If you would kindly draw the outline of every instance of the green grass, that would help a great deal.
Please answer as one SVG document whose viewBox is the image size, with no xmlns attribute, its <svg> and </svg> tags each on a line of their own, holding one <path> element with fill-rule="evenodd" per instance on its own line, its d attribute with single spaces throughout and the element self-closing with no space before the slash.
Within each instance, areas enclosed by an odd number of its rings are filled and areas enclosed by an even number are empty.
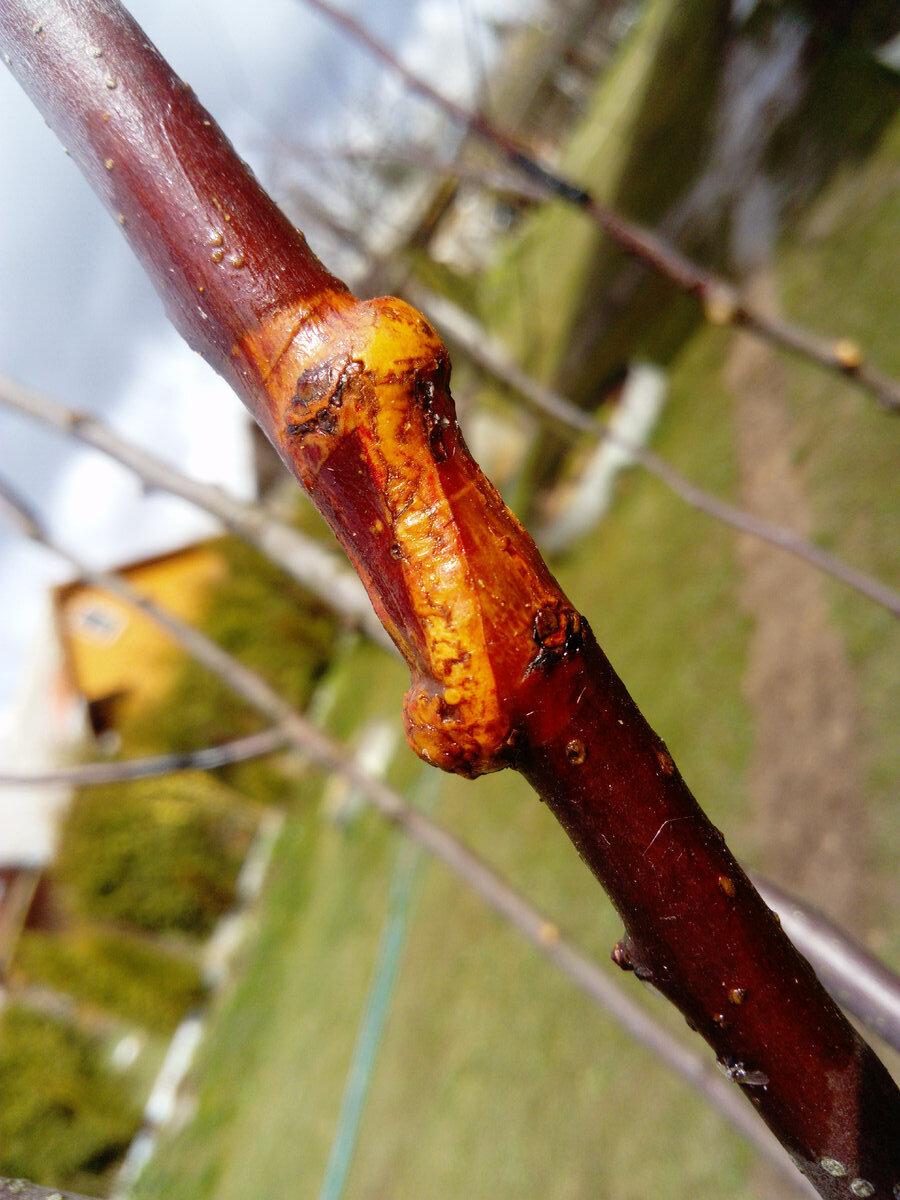
<svg viewBox="0 0 900 1200">
<path fill-rule="evenodd" d="M 79 931 L 67 930 L 62 935 L 39 931 L 26 931 L 18 945 L 15 965 L 17 978 L 78 997 L 80 1003 L 153 1031 L 170 1034 L 187 1011 L 200 1005 L 206 997 L 198 966 L 189 960 L 147 940 L 140 940 L 121 932 L 85 928 Z"/>
<path fill-rule="evenodd" d="M 429 875 L 374 1082 L 347 1194 L 440 1197 L 463 1195 L 523 1196 L 646 1195 L 651 1185 L 658 1194 L 715 1196 L 730 1190 L 740 1172 L 741 1152 L 716 1120 L 678 1084 L 666 1079 L 649 1055 L 628 1044 L 600 1012 L 553 972 L 442 869 L 432 868 Z M 679 1134 L 696 1121 L 710 1141 L 680 1141 Z M 581 909 L 597 898 L 587 880 L 582 879 Z M 642 1160 L 649 1143 L 662 1171 Z M 703 1146 L 717 1146 L 714 1163 Z M 552 842 L 544 842 L 560 867 Z"/>
<path fill-rule="evenodd" d="M 111 1170 L 140 1125 L 140 1116 L 127 1079 L 113 1076 L 104 1066 L 100 1044 L 73 1027 L 42 1014 L 11 1006 L 2 1014 L 0 1032 L 0 1175 L 40 1179 L 51 1185 L 99 1193 L 107 1186 Z"/>
<path fill-rule="evenodd" d="M 386 866 L 395 835 L 372 819 L 345 830 L 322 823 L 314 808 L 290 816 L 276 853 L 261 916 L 260 930 L 236 989 L 224 1000 L 202 1055 L 198 1115 L 187 1130 L 155 1160 L 142 1185 L 140 1194 L 179 1197 L 280 1194 L 313 1195 L 324 1166 L 359 1008 L 371 966 L 385 893 Z"/>
<path fill-rule="evenodd" d="M 674 1200 L 686 1183 L 697 1196 L 738 1195 L 747 1152 L 683 1086 L 667 1078 L 646 1053 L 625 1045 L 614 1027 L 439 867 L 429 867 L 365 1115 L 348 1194 L 444 1197 L 466 1194 L 577 1196 L 605 1181 L 637 1199 L 651 1183 L 646 1149 L 666 1167 L 654 1186 Z M 190 1127 L 162 1148 L 139 1188 L 141 1196 L 238 1198 L 249 1195 L 315 1195 L 322 1177 L 385 906 L 396 838 L 371 815 L 344 833 L 309 815 L 290 818 L 265 901 L 260 938 L 237 989 L 222 1008 L 202 1058 L 198 1114 Z M 565 889 L 580 892 L 579 908 L 605 905 L 562 840 L 539 827 L 529 853 L 545 845 L 550 859 L 544 884 L 561 877 Z M 530 796 L 525 819 L 543 825 L 541 808 Z M 467 803 L 492 805 L 499 796 L 477 796 L 472 784 Z M 508 842 L 525 840 L 521 828 L 505 830 Z M 684 1136 L 693 1128 L 704 1131 L 699 1141 Z"/>
</svg>

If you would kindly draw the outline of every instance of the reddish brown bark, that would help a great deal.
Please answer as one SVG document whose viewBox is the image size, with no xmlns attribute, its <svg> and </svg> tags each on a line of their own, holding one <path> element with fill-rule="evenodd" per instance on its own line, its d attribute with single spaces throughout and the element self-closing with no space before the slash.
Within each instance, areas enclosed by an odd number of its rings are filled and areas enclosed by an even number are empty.
<svg viewBox="0 0 900 1200">
<path fill-rule="evenodd" d="M 628 932 L 613 954 L 676 1003 L 824 1197 L 900 1195 L 900 1096 L 883 1065 L 847 1023 L 738 867 L 598 647 L 587 624 L 561 592 L 528 536 L 470 457 L 454 417 L 446 352 L 436 334 L 414 310 L 394 299 L 359 302 L 321 266 L 234 154 L 218 129 L 114 0 L 6 1 L 0 12 L 0 37 L 12 67 L 117 215 L 183 332 L 232 382 L 342 540 L 413 675 L 404 711 L 411 745 L 429 762 L 471 776 L 510 765 L 522 771 L 554 812 L 616 904 Z"/>
<path fill-rule="evenodd" d="M 900 1109 L 896 1087 L 885 1069 L 828 998 L 809 965 L 796 951 L 692 796 L 662 742 L 647 725 L 587 630 L 580 645 L 552 667 L 552 678 L 534 681 L 536 713 L 530 720 L 519 767 L 548 804 L 610 896 L 625 921 L 626 935 L 613 951 L 613 960 L 659 989 L 714 1048 L 719 1059 L 820 1192 L 825 1196 L 891 1195 L 896 1182 Z M 536 708 L 540 694 L 550 687 L 556 704 Z"/>
</svg>

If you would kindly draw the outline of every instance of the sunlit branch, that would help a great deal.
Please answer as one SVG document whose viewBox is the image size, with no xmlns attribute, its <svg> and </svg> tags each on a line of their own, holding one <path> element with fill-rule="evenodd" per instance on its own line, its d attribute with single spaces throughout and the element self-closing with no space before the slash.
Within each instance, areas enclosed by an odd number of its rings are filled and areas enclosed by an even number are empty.
<svg viewBox="0 0 900 1200">
<path fill-rule="evenodd" d="M 93 416 L 72 410 L 47 396 L 0 376 L 0 402 L 115 458 L 152 486 L 175 493 L 222 520 L 231 531 L 248 540 L 316 595 L 318 599 L 381 646 L 395 651 L 357 578 L 315 542 L 254 504 L 233 497 L 217 487 L 199 482 L 135 446 Z M 701 488 L 652 451 L 615 431 L 524 371 L 478 323 L 451 302 L 411 282 L 404 289 L 409 297 L 476 365 L 518 393 L 536 413 L 549 418 L 566 433 L 584 433 L 619 446 L 677 496 L 697 510 L 745 534 L 779 548 L 840 581 L 900 617 L 900 593 L 826 551 L 790 529 L 768 521 Z"/>
<path fill-rule="evenodd" d="M 900 1051 L 900 979 L 815 909 L 764 879 L 754 877 L 754 882 L 766 901 L 779 915 L 790 937 L 810 962 L 832 995 L 849 1011 L 883 1039 Z M 0 785 L 60 783 L 79 785 L 120 781 L 194 769 L 209 769 L 269 753 L 283 747 L 289 740 L 284 730 L 278 727 L 221 745 L 187 753 L 160 755 L 122 762 L 81 764 L 39 772 L 0 770 Z M 0 483 L 0 509 L 29 536 L 28 529 L 40 530 L 35 517 L 28 515 L 21 501 L 14 508 Z"/>
<path fill-rule="evenodd" d="M 900 593 L 826 551 L 792 529 L 776 524 L 718 497 L 693 482 L 656 453 L 618 433 L 521 368 L 499 342 L 482 325 L 446 297 L 438 295 L 407 277 L 400 287 L 404 296 L 429 317 L 450 343 L 465 353 L 478 367 L 520 395 L 537 414 L 550 419 L 567 435 L 585 433 L 618 446 L 692 508 L 746 535 L 776 547 L 840 581 L 900 617 Z M 363 239 L 329 214 L 320 215 L 337 234 L 350 240 L 356 249 L 364 249 Z M 4 396 L 0 379 L 0 401 Z M 429 162 L 426 154 L 421 162 Z"/>
<path fill-rule="evenodd" d="M 120 576 L 94 571 L 48 537 L 35 517 L 7 484 L 0 480 L 0 514 L 26 536 L 66 560 L 90 584 L 108 591 L 135 607 L 167 633 L 187 653 L 218 676 L 254 708 L 277 725 L 291 745 L 325 770 L 342 775 L 369 800 L 375 810 L 409 835 L 472 888 L 493 909 L 618 1021 L 624 1028 L 705 1096 L 772 1162 L 784 1171 L 796 1187 L 800 1184 L 787 1157 L 725 1080 L 679 1043 L 639 1007 L 602 970 L 561 935 L 556 924 L 515 891 L 495 871 L 444 828 L 405 802 L 401 795 L 365 772 L 343 746 L 314 727 L 258 676 L 193 627 L 144 596 Z"/>
</svg>

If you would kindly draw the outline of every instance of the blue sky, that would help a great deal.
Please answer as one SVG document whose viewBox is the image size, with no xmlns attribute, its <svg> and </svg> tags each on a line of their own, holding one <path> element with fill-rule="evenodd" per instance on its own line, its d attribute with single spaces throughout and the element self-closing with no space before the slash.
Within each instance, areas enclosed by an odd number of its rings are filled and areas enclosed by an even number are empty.
<svg viewBox="0 0 900 1200">
<path fill-rule="evenodd" d="M 114 224 L 7 71 L 0 72 L 0 161 L 5 165 L 0 193 L 0 373 L 72 406 L 97 413 L 135 441 L 205 479 L 243 490 L 249 485 L 241 406 L 217 376 L 182 344 L 163 316 L 161 305 Z M 272 175 L 272 142 L 345 142 L 359 126 L 359 111 L 378 112 L 387 126 L 397 122 L 405 108 L 402 90 L 384 79 L 374 62 L 296 0 L 217 0 L 131 0 L 130 9 L 175 68 L 192 86 L 263 180 Z M 0 471 L 39 511 L 59 540 L 95 565 L 107 566 L 157 552 L 210 530 L 209 522 L 180 500 L 144 493 L 139 481 L 101 455 L 81 449 L 0 408 Z M 534 7 L 526 0 L 383 0 L 376 6 L 345 0 L 345 4 L 446 91 L 465 97 L 477 69 L 471 49 L 476 10 L 512 16 Z M 67 575 L 61 563 L 0 527 L 0 732 L 35 631 L 41 593 Z M 235 418 L 222 423 L 222 442 L 211 445 L 205 415 L 213 405 Z"/>
</svg>

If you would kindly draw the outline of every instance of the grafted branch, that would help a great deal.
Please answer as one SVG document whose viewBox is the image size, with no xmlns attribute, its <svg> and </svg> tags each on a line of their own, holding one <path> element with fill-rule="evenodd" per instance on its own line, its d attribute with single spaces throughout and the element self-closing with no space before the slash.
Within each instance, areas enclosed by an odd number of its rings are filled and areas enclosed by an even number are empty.
<svg viewBox="0 0 900 1200">
<path fill-rule="evenodd" d="M 51 540 L 35 516 L 12 490 L 0 479 L 0 514 L 24 535 L 67 560 L 85 580 L 131 604 L 167 633 L 184 652 L 201 663 L 277 727 L 292 747 L 328 771 L 339 774 L 364 795 L 376 812 L 399 828 L 458 877 L 632 1035 L 713 1104 L 770 1162 L 799 1182 L 777 1142 L 755 1120 L 730 1087 L 697 1056 L 684 1047 L 617 986 L 599 966 L 567 941 L 553 922 L 522 897 L 497 872 L 448 831 L 404 800 L 401 795 L 365 771 L 341 744 L 319 731 L 261 678 L 196 629 L 147 597 L 119 575 L 95 572 Z"/>
<path fill-rule="evenodd" d="M 363 630 L 385 636 L 380 623 L 371 628 L 372 609 L 355 576 L 350 575 L 314 543 L 253 504 L 235 499 L 215 487 L 193 480 L 138 448 L 96 419 L 74 411 L 41 394 L 0 378 L 0 400 L 115 457 L 151 485 L 171 490 L 223 519 L 231 530 L 251 542 L 311 589 L 342 618 L 358 621 Z M 821 914 L 794 896 L 757 877 L 753 881 L 768 905 L 778 914 L 793 942 L 809 960 L 830 992 L 844 1008 L 900 1051 L 900 980 Z M 121 761 L 78 764 L 46 772 L 0 770 L 0 784 L 68 783 L 77 785 L 125 780 L 192 769 L 210 769 L 281 748 L 285 742 L 284 732 L 277 727 L 226 744 L 183 753 Z M 441 303 L 437 309 L 450 325 L 453 338 L 463 340 L 467 351 L 514 386 L 519 377 L 498 348 L 478 344 L 462 313 Z M 573 430 L 592 419 L 530 377 L 524 375 L 519 385 L 536 406 L 562 418 L 571 410 Z M 415 298 L 426 311 L 434 297 L 417 289 Z M 624 442 L 636 454 L 642 447 Z"/>
<path fill-rule="evenodd" d="M 483 370 L 517 392 L 534 411 L 549 419 L 567 433 L 585 433 L 599 440 L 606 440 L 624 450 L 638 463 L 688 505 L 719 522 L 792 555 L 814 568 L 839 580 L 895 615 L 900 617 L 900 593 L 883 582 L 850 565 L 790 528 L 776 524 L 725 500 L 701 487 L 652 450 L 625 437 L 519 367 L 499 344 L 465 312 L 446 299 L 414 284 L 407 284 L 405 290 L 411 300 L 443 330 L 451 346 L 457 346 Z"/>
<path fill-rule="evenodd" d="M 123 438 L 97 418 L 72 409 L 47 396 L 0 376 L 0 402 L 107 454 L 135 472 L 145 483 L 175 493 L 222 520 L 226 527 L 259 548 L 345 620 L 382 645 L 394 649 L 357 578 L 338 563 L 335 556 L 309 538 L 251 502 L 240 500 L 215 486 L 195 480 Z M 530 408 L 569 434 L 585 433 L 620 447 L 685 503 L 717 521 L 779 549 L 836 578 L 896 616 L 900 616 L 900 594 L 882 581 L 857 569 L 786 526 L 777 525 L 724 500 L 696 484 L 653 451 L 614 430 L 520 368 L 499 344 L 461 309 L 424 288 L 406 284 L 407 297 L 444 331 L 450 344 L 458 347 L 480 368 L 517 392 Z"/>
<path fill-rule="evenodd" d="M 252 503 L 237 500 L 215 487 L 196 481 L 134 446 L 97 419 L 71 410 L 48 397 L 0 377 L 0 401 L 107 453 L 135 471 L 146 483 L 172 491 L 220 517 L 231 530 L 251 542 L 317 594 L 338 616 L 359 623 L 360 628 L 385 640 L 383 626 L 370 620 L 373 611 L 358 581 L 309 539 Z M 789 935 L 840 1004 L 886 1041 L 900 1051 L 900 980 L 821 914 L 796 897 L 755 876 L 754 883 L 769 906 L 779 915 Z M 209 769 L 271 752 L 285 745 L 285 733 L 278 727 L 225 744 L 183 753 L 121 761 L 78 764 L 48 772 L 0 771 L 0 784 L 68 783 L 77 785 L 119 781 L 184 770 Z M 479 341 L 462 312 L 418 288 L 413 297 L 426 312 L 434 305 L 455 342 L 459 340 L 473 357 L 512 386 L 518 386 L 538 410 L 572 422 L 567 427 L 577 431 L 593 420 L 556 394 L 514 368 L 499 348 Z M 597 426 L 596 437 L 610 436 L 638 456 L 643 448 Z M 714 517 L 717 513 L 704 505 L 717 499 L 703 492 L 702 508 Z M 801 552 L 817 548 L 797 537 Z M 867 585 L 877 588 L 884 586 L 863 576 Z M 748 522 L 754 519 L 738 510 Z"/>
<path fill-rule="evenodd" d="M 615 961 L 655 984 L 698 1030 L 821 1195 L 835 1200 L 859 1194 L 889 1197 L 900 1182 L 900 1094 L 881 1062 L 840 1013 L 700 809 L 659 737 L 650 729 L 595 641 L 586 620 L 561 591 L 526 533 L 475 465 L 459 431 L 449 391 L 449 361 L 439 337 L 416 311 L 394 298 L 360 303 L 319 263 L 236 156 L 211 119 L 114 0 L 9 0 L 0 11 L 0 41 L 12 68 L 121 222 L 186 337 L 230 380 L 341 539 L 413 676 L 404 712 L 409 742 L 427 760 L 470 777 L 507 766 L 520 770 L 550 807 L 613 900 L 626 927 Z"/>
</svg>

